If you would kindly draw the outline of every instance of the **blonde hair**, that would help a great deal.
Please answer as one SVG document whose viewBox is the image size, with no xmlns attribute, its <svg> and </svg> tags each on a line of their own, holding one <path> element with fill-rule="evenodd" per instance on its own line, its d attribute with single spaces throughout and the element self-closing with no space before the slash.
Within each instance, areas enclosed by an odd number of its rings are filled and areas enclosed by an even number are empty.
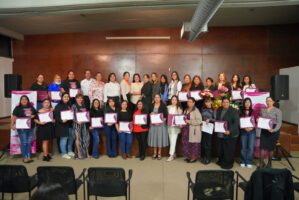
<svg viewBox="0 0 299 200">
<path fill-rule="evenodd" d="M 55 81 L 57 77 L 61 78 L 61 76 L 57 74 L 55 74 L 53 80 L 54 84 L 55 82 Z"/>
<path fill-rule="evenodd" d="M 218 78 L 217 85 L 219 85 L 220 81 L 220 77 L 219 79 L 220 75 L 222 75 L 224 76 L 224 83 L 228 82 L 227 81 L 226 76 L 224 72 L 222 72 L 218 74 Z"/>
</svg>

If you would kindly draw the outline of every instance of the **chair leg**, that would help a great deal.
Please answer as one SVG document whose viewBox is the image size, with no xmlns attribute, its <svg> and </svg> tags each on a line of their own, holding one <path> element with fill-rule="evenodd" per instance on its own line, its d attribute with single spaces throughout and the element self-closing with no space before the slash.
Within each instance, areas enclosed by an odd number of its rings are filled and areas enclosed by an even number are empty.
<svg viewBox="0 0 299 200">
<path fill-rule="evenodd" d="M 190 192 L 189 183 L 188 184 L 188 189 L 187 196 L 187 200 L 189 200 L 190 196 Z"/>
<path fill-rule="evenodd" d="M 238 181 L 239 175 L 237 174 L 236 187 L 236 200 L 238 200 L 238 192 L 239 180 Z"/>
<path fill-rule="evenodd" d="M 11 199 L 14 200 L 14 196 L 13 193 L 11 193 L 12 197 Z"/>
<path fill-rule="evenodd" d="M 2 200 L 4 200 L 4 192 L 2 192 Z"/>
<path fill-rule="evenodd" d="M 29 200 L 31 199 L 31 191 L 29 191 Z"/>
<path fill-rule="evenodd" d="M 75 199 L 78 200 L 77 195 L 77 191 L 75 194 Z"/>
</svg>

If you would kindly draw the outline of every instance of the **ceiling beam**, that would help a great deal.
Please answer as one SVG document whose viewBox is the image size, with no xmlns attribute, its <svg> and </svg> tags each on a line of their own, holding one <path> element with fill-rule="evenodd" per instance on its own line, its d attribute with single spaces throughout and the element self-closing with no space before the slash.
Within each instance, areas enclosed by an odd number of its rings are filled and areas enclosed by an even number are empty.
<svg viewBox="0 0 299 200">
<path fill-rule="evenodd" d="M 1 27 L 0 25 L 0 34 L 14 39 L 20 40 L 24 40 L 24 35 L 20 33 L 13 31 L 4 27 Z"/>
</svg>

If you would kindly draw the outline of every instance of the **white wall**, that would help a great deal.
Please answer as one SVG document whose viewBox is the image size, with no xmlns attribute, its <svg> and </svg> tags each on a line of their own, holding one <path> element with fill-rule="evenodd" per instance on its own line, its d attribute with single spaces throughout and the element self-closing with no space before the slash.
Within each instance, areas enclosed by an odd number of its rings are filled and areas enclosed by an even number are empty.
<svg viewBox="0 0 299 200">
<path fill-rule="evenodd" d="M 0 57 L 0 117 L 5 117 L 10 116 L 11 110 L 11 99 L 9 98 L 5 98 L 4 95 L 4 74 L 11 74 L 12 72 L 12 67 L 13 59 L 10 58 Z"/>
<path fill-rule="evenodd" d="M 289 100 L 281 100 L 280 103 L 280 107 L 282 111 L 283 119 L 285 121 L 296 124 L 299 124 L 299 66 L 295 66 L 297 67 L 292 67 L 280 69 L 280 74 L 283 75 L 289 75 Z M 299 130 L 298 128 L 298 132 L 299 134 Z"/>
</svg>

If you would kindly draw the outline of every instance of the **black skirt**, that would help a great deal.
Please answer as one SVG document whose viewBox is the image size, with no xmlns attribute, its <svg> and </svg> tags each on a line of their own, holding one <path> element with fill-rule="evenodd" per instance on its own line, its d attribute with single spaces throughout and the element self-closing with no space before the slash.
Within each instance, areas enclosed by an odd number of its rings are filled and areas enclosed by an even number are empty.
<svg viewBox="0 0 299 200">
<path fill-rule="evenodd" d="M 277 132 L 272 132 L 272 133 L 267 130 L 263 129 L 261 130 L 260 145 L 260 149 L 266 149 L 270 151 L 271 151 L 275 150 L 277 141 L 278 141 L 280 133 L 280 130 L 276 131 Z"/>
<path fill-rule="evenodd" d="M 55 131 L 54 124 L 52 123 L 48 123 L 44 125 L 40 125 L 38 126 L 37 135 L 37 140 L 41 140 L 39 141 L 45 140 L 49 140 L 53 139 L 55 135 Z"/>
</svg>

